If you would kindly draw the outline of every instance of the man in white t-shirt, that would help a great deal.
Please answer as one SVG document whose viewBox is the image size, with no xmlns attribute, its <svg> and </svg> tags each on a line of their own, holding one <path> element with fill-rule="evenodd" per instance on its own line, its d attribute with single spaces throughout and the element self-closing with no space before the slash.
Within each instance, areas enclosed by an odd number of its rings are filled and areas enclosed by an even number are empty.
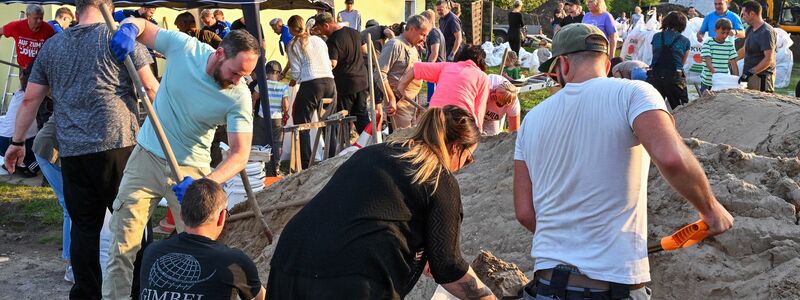
<svg viewBox="0 0 800 300">
<path fill-rule="evenodd" d="M 660 94 L 646 82 L 607 78 L 610 62 L 607 56 L 608 43 L 602 31 L 592 25 L 572 24 L 560 29 L 553 41 L 553 58 L 543 63 L 540 70 L 548 71 L 552 64 L 562 89 L 529 112 L 518 133 L 515 152 L 514 201 L 517 220 L 533 234 L 531 255 L 535 260 L 534 268 L 537 280 L 527 286 L 525 299 L 570 299 L 587 297 L 607 299 L 649 299 L 650 293 L 644 284 L 650 281 L 647 247 L 647 180 L 651 157 L 667 182 L 699 211 L 702 219 L 708 224 L 711 236 L 732 228 L 733 218 L 715 198 L 699 163 L 683 142 Z"/>
<path fill-rule="evenodd" d="M 489 83 L 490 90 L 486 113 L 484 117 L 483 134 L 490 136 L 496 135 L 503 131 L 502 121 L 507 115 L 508 119 L 508 132 L 516 132 L 520 124 L 520 104 L 517 97 L 518 89 L 512 83 L 502 76 L 494 74 L 487 75 Z"/>
</svg>

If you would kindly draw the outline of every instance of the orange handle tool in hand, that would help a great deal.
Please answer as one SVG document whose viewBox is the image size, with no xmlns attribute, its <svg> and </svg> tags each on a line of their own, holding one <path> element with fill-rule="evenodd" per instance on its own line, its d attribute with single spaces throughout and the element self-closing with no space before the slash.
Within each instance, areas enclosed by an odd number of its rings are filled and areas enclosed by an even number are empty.
<svg viewBox="0 0 800 300">
<path fill-rule="evenodd" d="M 699 242 L 708 236 L 708 225 L 703 220 L 699 220 L 680 229 L 671 235 L 664 237 L 656 244 L 648 246 L 648 253 L 653 253 L 663 251 L 669 251 L 689 247 Z"/>
</svg>

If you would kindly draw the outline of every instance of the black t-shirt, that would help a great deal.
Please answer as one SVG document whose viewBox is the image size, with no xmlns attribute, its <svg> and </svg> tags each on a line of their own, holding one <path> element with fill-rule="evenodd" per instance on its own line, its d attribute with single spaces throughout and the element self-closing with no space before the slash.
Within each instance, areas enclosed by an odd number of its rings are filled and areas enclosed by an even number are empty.
<svg viewBox="0 0 800 300">
<path fill-rule="evenodd" d="M 577 23 L 581 23 L 583 19 L 584 15 L 584 13 L 580 13 L 580 14 L 573 17 L 570 15 L 568 15 L 562 19 L 560 23 L 559 22 L 560 27 L 563 27 L 570 24 Z"/>
<path fill-rule="evenodd" d="M 467 271 L 469 266 L 460 254 L 460 226 L 462 218 L 462 208 L 459 187 L 455 177 L 444 170 L 438 181 L 438 187 L 434 192 L 432 183 L 412 184 L 411 162 L 395 157 L 408 149 L 384 143 L 363 148 L 340 166 L 323 189 L 289 221 L 282 233 L 271 262 L 272 268 L 287 273 L 316 278 L 335 277 L 356 274 L 384 284 L 391 283 L 395 293 L 403 297 L 413 288 L 426 262 L 430 263 L 431 271 L 436 283 L 449 283 L 460 279 Z M 361 180 L 369 178 L 369 184 Z M 352 286 L 364 286 L 355 282 Z"/>
<path fill-rule="evenodd" d="M 203 236 L 189 234 L 184 232 L 172 238 L 154 243 L 146 249 L 143 258 L 141 270 L 140 299 L 238 299 L 252 299 L 259 293 L 262 286 L 258 276 L 258 271 L 253 261 L 238 249 L 231 249 L 224 245 Z"/>
<path fill-rule="evenodd" d="M 363 54 L 361 52 L 361 37 L 359 31 L 348 27 L 344 27 L 332 33 L 326 42 L 330 59 L 337 61 L 336 67 L 333 69 L 333 73 L 338 95 L 351 95 L 368 89 L 367 78 L 367 72 L 365 67 Z"/>
</svg>

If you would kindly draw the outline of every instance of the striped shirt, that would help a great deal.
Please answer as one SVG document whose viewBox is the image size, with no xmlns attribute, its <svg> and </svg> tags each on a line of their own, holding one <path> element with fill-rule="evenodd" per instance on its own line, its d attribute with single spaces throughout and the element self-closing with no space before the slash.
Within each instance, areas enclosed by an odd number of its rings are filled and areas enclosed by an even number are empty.
<svg viewBox="0 0 800 300">
<path fill-rule="evenodd" d="M 712 62 L 712 65 L 715 70 L 715 73 L 720 73 L 729 74 L 729 60 L 738 57 L 733 42 L 729 38 L 722 43 L 718 43 L 715 39 L 708 38 L 703 44 L 701 50 L 701 55 L 703 59 L 710 57 Z M 712 87 L 712 75 L 704 62 L 703 64 L 703 69 L 701 75 L 701 81 L 704 86 Z"/>
<path fill-rule="evenodd" d="M 282 99 L 285 97 L 289 98 L 289 88 L 287 84 L 282 82 L 267 80 L 268 99 L 271 113 L 282 112 Z M 259 115 L 264 118 L 263 112 L 259 111 Z"/>
</svg>

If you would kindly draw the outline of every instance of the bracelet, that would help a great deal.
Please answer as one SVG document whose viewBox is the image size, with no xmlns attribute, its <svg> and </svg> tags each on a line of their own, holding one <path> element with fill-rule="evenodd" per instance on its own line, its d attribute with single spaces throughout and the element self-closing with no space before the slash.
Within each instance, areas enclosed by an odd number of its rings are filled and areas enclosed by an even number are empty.
<svg viewBox="0 0 800 300">
<path fill-rule="evenodd" d="M 20 142 L 16 142 L 11 139 L 10 141 L 10 145 L 17 146 L 24 146 L 25 144 L 25 142 L 24 141 Z"/>
</svg>

